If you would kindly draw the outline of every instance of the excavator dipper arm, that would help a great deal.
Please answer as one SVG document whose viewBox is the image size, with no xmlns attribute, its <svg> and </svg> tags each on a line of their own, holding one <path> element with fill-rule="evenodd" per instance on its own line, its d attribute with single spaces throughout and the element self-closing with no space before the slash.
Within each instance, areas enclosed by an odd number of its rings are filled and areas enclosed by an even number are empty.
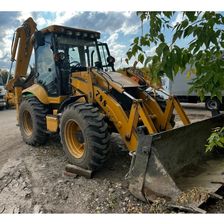
<svg viewBox="0 0 224 224">
<path fill-rule="evenodd" d="M 33 20 L 32 18 L 27 18 L 29 19 L 25 20 L 21 27 L 17 28 L 13 38 L 11 50 L 11 58 L 12 64 L 15 60 L 16 62 L 14 74 L 14 77 L 6 84 L 6 88 L 8 92 L 13 92 L 15 96 L 15 101 L 17 113 L 18 115 L 18 110 L 21 99 L 22 91 L 21 78 L 26 76 L 33 48 L 33 45 L 32 36 L 36 30 L 36 24 Z"/>
</svg>

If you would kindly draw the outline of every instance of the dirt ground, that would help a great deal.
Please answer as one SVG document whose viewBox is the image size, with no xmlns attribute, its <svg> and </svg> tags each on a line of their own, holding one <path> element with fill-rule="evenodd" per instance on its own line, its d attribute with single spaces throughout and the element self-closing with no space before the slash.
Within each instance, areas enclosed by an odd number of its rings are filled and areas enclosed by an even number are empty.
<svg viewBox="0 0 224 224">
<path fill-rule="evenodd" d="M 0 213 L 156 213 L 173 212 L 161 206 L 156 202 L 152 204 L 148 204 L 140 201 L 130 194 L 128 190 L 128 183 L 124 177 L 128 171 L 131 159 L 127 152 L 118 135 L 113 135 L 111 139 L 111 147 L 112 145 L 111 155 L 104 168 L 97 172 L 92 179 L 87 179 L 83 177 L 69 177 L 64 175 L 64 170 L 67 162 L 58 136 L 54 136 L 48 141 L 46 145 L 39 147 L 32 147 L 24 143 L 20 135 L 19 127 L 16 126 L 16 121 L 15 110 L 5 110 L 0 112 Z M 210 112 L 206 111 L 202 104 L 196 105 L 189 105 L 185 104 L 186 111 L 192 121 L 204 119 L 210 116 Z M 209 212 L 224 212 L 224 201 L 221 200 L 208 209 Z M 177 126 L 179 125 L 177 120 Z"/>
</svg>

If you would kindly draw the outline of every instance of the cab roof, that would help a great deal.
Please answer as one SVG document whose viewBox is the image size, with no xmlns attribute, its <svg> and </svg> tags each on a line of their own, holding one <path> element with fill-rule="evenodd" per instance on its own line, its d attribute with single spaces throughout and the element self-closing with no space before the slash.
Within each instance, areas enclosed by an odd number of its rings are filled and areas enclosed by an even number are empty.
<svg viewBox="0 0 224 224">
<path fill-rule="evenodd" d="M 53 33 L 64 34 L 72 36 L 74 36 L 82 38 L 82 37 L 86 38 L 95 39 L 99 39 L 100 37 L 100 33 L 96 31 L 89 30 L 77 28 L 62 26 L 56 25 L 52 25 L 47 27 L 41 30 L 42 33 Z"/>
</svg>

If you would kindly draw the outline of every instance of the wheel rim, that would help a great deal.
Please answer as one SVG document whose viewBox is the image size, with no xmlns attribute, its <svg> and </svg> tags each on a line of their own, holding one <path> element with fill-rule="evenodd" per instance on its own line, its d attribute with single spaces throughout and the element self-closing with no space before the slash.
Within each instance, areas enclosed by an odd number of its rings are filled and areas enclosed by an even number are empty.
<svg viewBox="0 0 224 224">
<path fill-rule="evenodd" d="M 67 147 L 70 153 L 76 158 L 80 158 L 83 156 L 85 148 L 84 147 L 84 139 L 82 131 L 77 123 L 73 120 L 69 120 L 65 125 L 65 129 L 64 136 Z"/>
<path fill-rule="evenodd" d="M 33 127 L 32 120 L 30 112 L 26 111 L 24 111 L 23 115 L 23 119 L 22 119 L 24 131 L 27 136 L 31 136 L 33 131 Z"/>
<path fill-rule="evenodd" d="M 218 105 L 216 101 L 214 100 L 209 100 L 208 103 L 208 108 L 211 110 L 219 108 L 218 107 Z"/>
</svg>

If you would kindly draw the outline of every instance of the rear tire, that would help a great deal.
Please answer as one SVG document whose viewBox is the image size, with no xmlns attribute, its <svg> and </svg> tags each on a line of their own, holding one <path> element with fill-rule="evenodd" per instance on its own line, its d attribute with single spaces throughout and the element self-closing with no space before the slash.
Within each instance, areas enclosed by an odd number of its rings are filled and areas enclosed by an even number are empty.
<svg viewBox="0 0 224 224">
<path fill-rule="evenodd" d="M 23 139 L 27 144 L 35 146 L 44 144 L 46 141 L 48 136 L 47 132 L 46 123 L 46 116 L 48 111 L 46 107 L 36 98 L 35 97 L 31 97 L 22 101 L 22 102 L 19 109 L 19 123 L 21 134 L 23 138 Z"/>
<path fill-rule="evenodd" d="M 86 104 L 81 103 L 79 104 L 73 104 L 66 108 L 62 115 L 62 118 L 60 124 L 60 135 L 63 148 L 70 162 L 80 167 L 94 171 L 101 167 L 104 163 L 108 157 L 109 151 L 109 146 L 110 136 L 108 132 L 108 127 L 104 119 L 104 115 L 100 114 L 98 109 L 91 104 Z"/>
</svg>

